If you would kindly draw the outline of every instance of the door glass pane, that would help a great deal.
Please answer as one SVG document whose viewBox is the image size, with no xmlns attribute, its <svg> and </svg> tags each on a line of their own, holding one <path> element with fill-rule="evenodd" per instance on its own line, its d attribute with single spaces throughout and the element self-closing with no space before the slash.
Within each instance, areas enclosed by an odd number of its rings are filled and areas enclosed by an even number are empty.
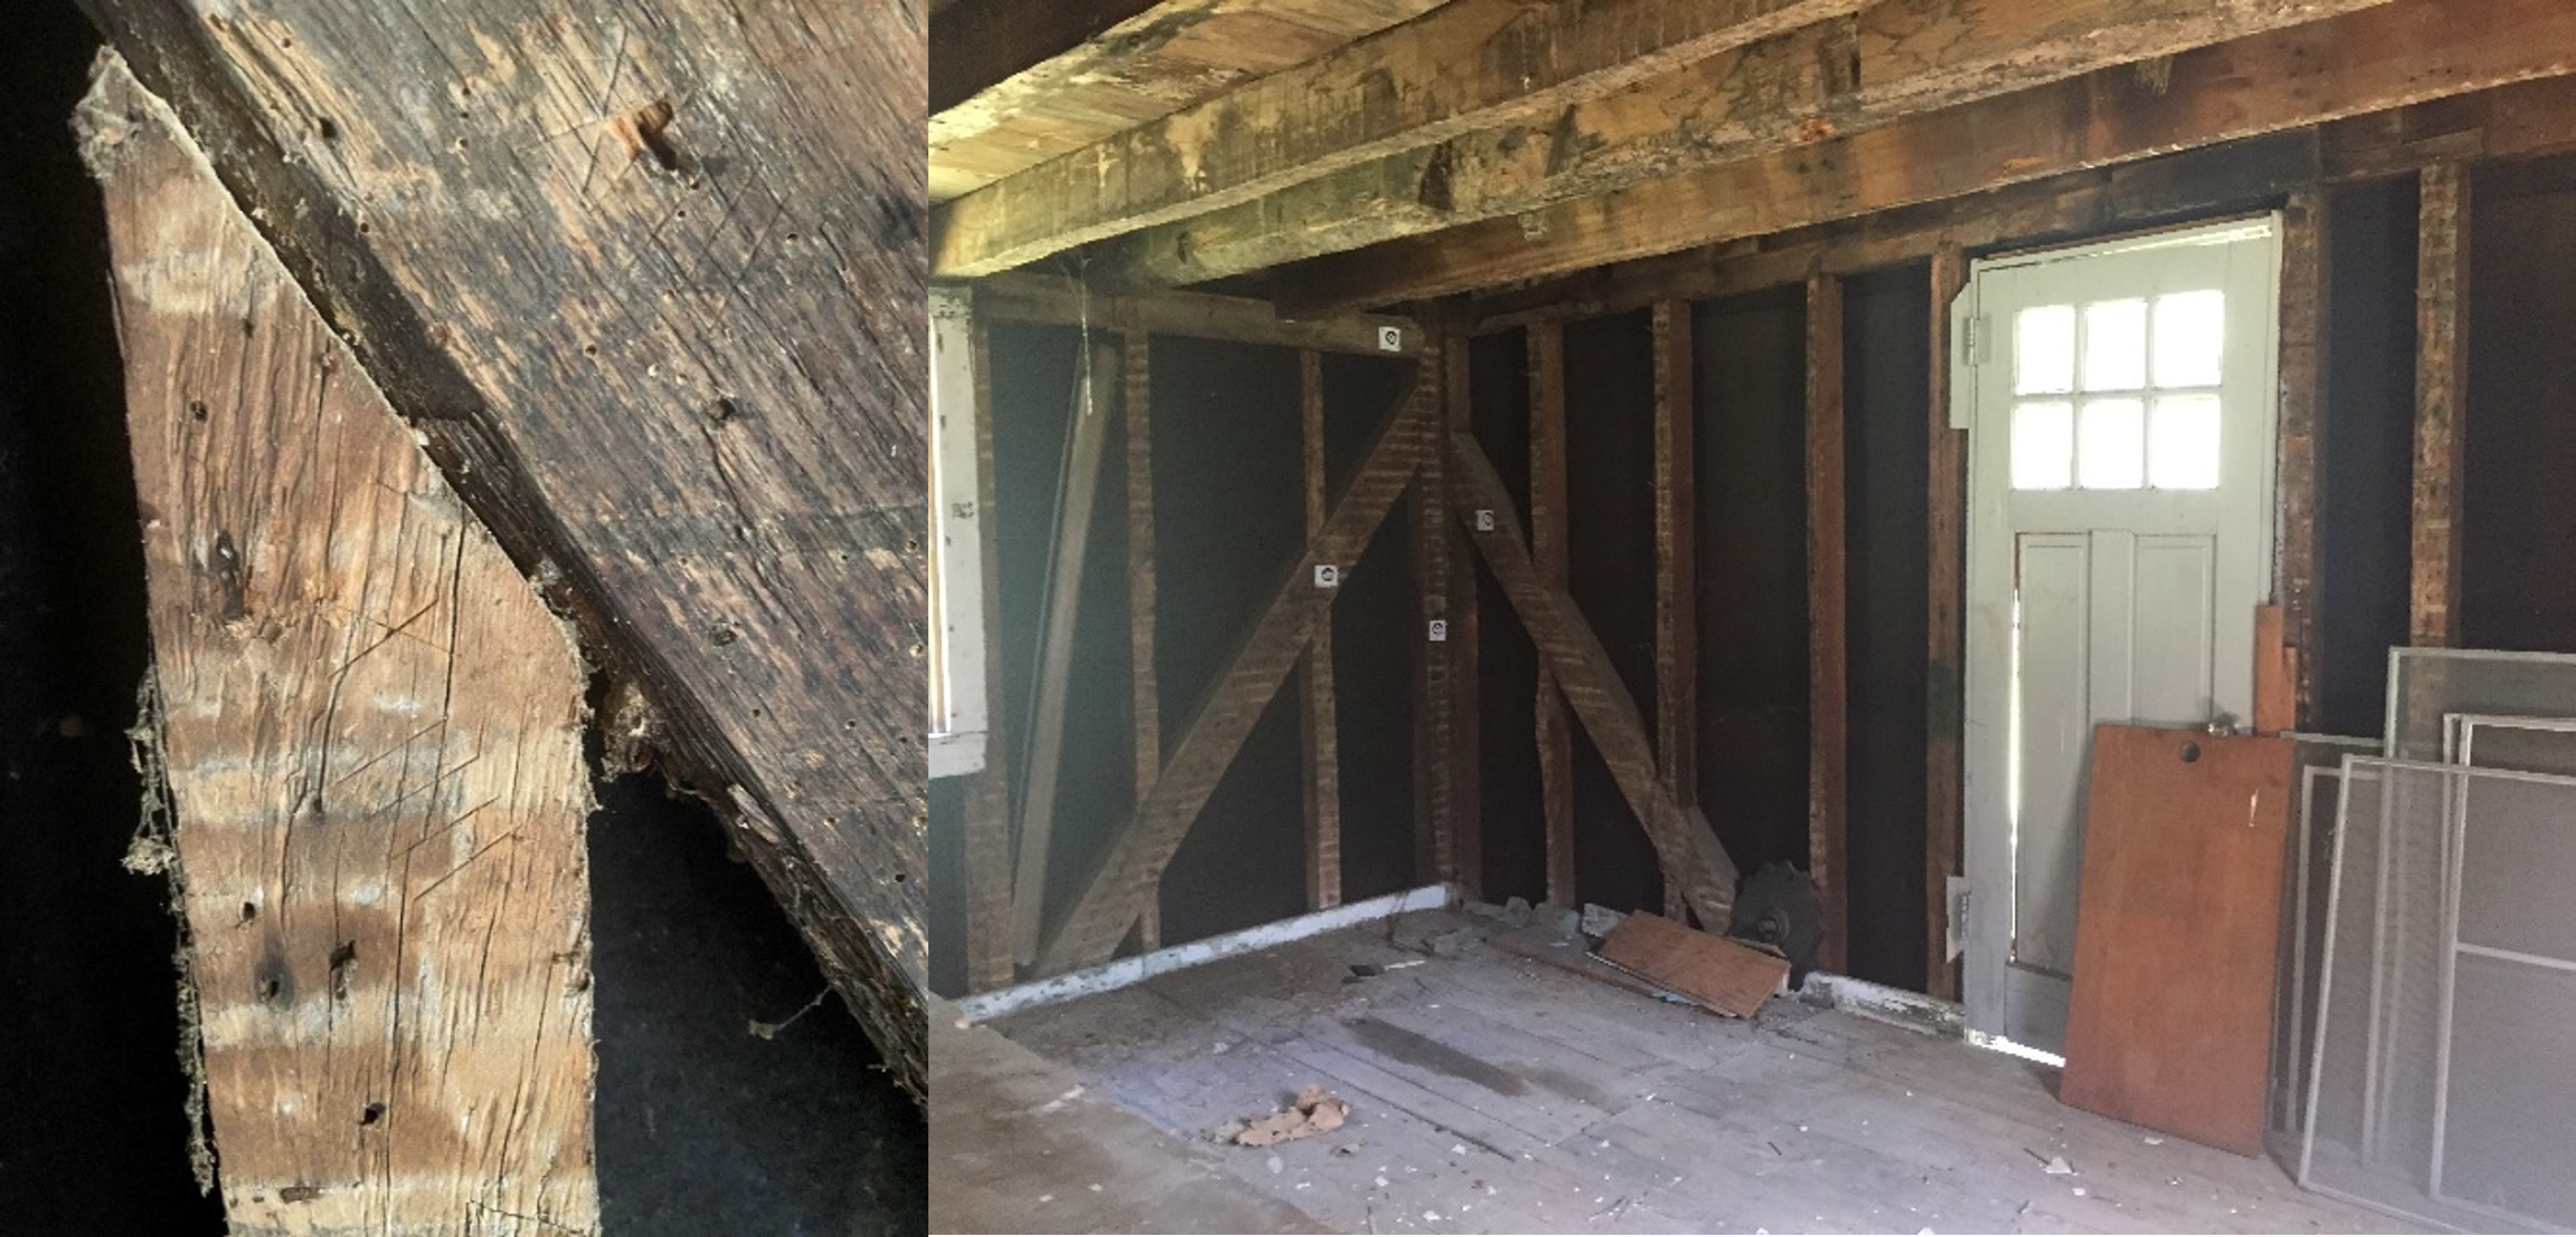
<svg viewBox="0 0 2576 1237">
<path fill-rule="evenodd" d="M 2218 396 L 2201 394 L 2160 397 L 2155 404 L 2148 446 L 2148 483 L 2159 489 L 2216 489 L 2220 482 L 2221 405 Z"/>
<path fill-rule="evenodd" d="M 2085 489 L 2133 489 L 2141 487 L 2144 473 L 2143 406 L 2136 398 L 2087 401 L 2082 409 L 2078 438 L 2077 481 Z"/>
<path fill-rule="evenodd" d="M 2065 489 L 2070 485 L 2074 434 L 2072 406 L 2066 402 L 2023 402 L 2014 407 L 2011 430 L 2012 487 L 2026 490 Z"/>
<path fill-rule="evenodd" d="M 2126 391 L 2144 388 L 2147 365 L 2147 304 L 2142 298 L 2094 303 L 2084 308 L 2083 387 L 2086 391 Z"/>
<path fill-rule="evenodd" d="M 2154 309 L 2153 380 L 2161 387 L 2217 385 L 2221 381 L 2224 317 L 2224 294 L 2219 290 L 2205 290 L 2159 296 Z"/>
<path fill-rule="evenodd" d="M 2015 330 L 2015 395 L 2056 394 L 2072 392 L 2075 364 L 2075 311 L 2072 305 L 2053 305 L 2024 309 L 2017 314 Z"/>
</svg>

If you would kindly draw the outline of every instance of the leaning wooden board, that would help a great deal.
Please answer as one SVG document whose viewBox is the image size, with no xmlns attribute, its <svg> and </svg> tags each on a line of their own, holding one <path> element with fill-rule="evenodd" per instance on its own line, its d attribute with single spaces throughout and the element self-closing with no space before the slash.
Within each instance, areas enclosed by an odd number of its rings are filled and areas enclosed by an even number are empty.
<svg viewBox="0 0 2576 1237">
<path fill-rule="evenodd" d="M 1788 961 L 1697 930 L 1642 910 L 1627 916 L 1606 938 L 1595 957 L 1716 1012 L 1735 1017 L 1752 1017 L 1768 998 L 1780 991 L 1789 971 Z"/>
<path fill-rule="evenodd" d="M 2295 749 L 2291 740 L 2104 724 L 2096 728 L 2062 1099 L 2067 1104 L 2246 1155 L 2261 1155 L 2282 876 Z"/>
</svg>

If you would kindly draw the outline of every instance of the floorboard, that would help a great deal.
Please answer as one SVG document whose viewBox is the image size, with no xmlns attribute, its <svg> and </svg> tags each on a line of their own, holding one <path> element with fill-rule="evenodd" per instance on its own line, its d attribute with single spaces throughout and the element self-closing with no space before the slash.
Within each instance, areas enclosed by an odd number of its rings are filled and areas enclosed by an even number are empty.
<svg viewBox="0 0 2576 1237">
<path fill-rule="evenodd" d="M 1140 985 L 1002 1018 L 993 1028 L 1087 1080 L 1102 1096 L 1212 1156 L 1251 1188 L 1342 1232 L 1978 1231 L 1997 1232 L 2387 1232 L 2397 1227 L 2374 1214 L 2300 1192 L 2273 1164 L 2167 1138 L 2057 1103 L 2052 1070 L 1951 1039 L 1793 1000 L 1773 1000 L 1756 1020 L 1732 1020 L 1586 977 L 1575 945 L 1565 958 L 1524 956 L 1550 947 L 1544 930 L 1515 933 L 1510 950 L 1485 943 L 1509 926 L 1463 912 L 1414 913 L 1154 978 Z M 1227 1123 L 1267 1114 L 1305 1084 L 1320 1083 L 1354 1106 L 1342 1130 L 1267 1148 L 1235 1148 L 1214 1138 Z M 2074 1173 L 2048 1174 L 2050 1159 L 2063 1157 Z"/>
</svg>

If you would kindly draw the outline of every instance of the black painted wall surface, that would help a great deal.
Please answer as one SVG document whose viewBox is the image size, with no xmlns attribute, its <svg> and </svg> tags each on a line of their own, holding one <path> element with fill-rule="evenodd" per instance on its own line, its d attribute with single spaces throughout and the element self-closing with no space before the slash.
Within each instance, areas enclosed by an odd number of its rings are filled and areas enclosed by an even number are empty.
<svg viewBox="0 0 2576 1237">
<path fill-rule="evenodd" d="M 1568 591 L 1592 626 L 1646 722 L 1651 743 L 1656 713 L 1653 380 L 1651 314 L 1641 311 L 1571 322 L 1565 329 Z M 1664 881 L 1650 841 L 1589 734 L 1568 714 L 1573 733 L 1576 885 L 1580 899 L 1623 911 L 1661 908 Z"/>
<path fill-rule="evenodd" d="M 1927 681 L 1930 304 L 1928 268 L 1915 264 L 1856 277 L 1845 283 L 1846 504 L 1848 709 L 1848 971 L 1856 977 L 1919 992 L 1925 986 L 1926 690 Z"/>
<path fill-rule="evenodd" d="M 1416 511 L 1410 497 L 1398 503 L 1346 577 L 1332 608 L 1344 901 L 1356 901 L 1413 887 L 1432 879 L 1414 868 L 1413 660 L 1420 641 L 1409 528 Z M 1368 357 L 1329 355 L 1323 358 L 1327 512 L 1343 491 L 1374 434 L 1410 391 L 1412 366 Z"/>
<path fill-rule="evenodd" d="M 2327 344 L 2318 504 L 2319 579 L 2316 599 L 2318 686 L 2310 727 L 2324 733 L 2373 738 L 2384 732 L 2388 649 L 2407 642 L 2416 329 L 2415 318 L 2417 195 L 2412 177 L 2339 188 L 2329 198 Z"/>
<path fill-rule="evenodd" d="M 1741 870 L 1749 873 L 1770 862 L 1807 863 L 1808 685 L 1804 462 L 1805 343 L 1803 287 L 1789 287 L 1703 304 L 1696 315 L 1700 670 L 1699 736 L 1701 793 L 1711 824 Z"/>
<path fill-rule="evenodd" d="M 1479 562 L 1477 569 L 1479 618 L 1479 736 L 1484 892 L 1495 903 L 1519 896 L 1536 905 L 1546 898 L 1545 830 L 1534 734 L 1538 653 L 1492 573 Z M 1475 337 L 1470 350 L 1471 425 L 1476 440 L 1503 480 L 1524 531 L 1529 527 L 1530 410 L 1527 342 L 1524 333 L 1511 331 Z"/>
<path fill-rule="evenodd" d="M 2567 493 L 2576 472 L 2576 273 L 2576 158 L 2563 157 L 2520 164 L 2491 165 L 2476 171 L 2471 204 L 2468 385 L 2463 478 L 2461 636 L 2470 647 L 2576 652 L 2576 506 Z"/>
</svg>

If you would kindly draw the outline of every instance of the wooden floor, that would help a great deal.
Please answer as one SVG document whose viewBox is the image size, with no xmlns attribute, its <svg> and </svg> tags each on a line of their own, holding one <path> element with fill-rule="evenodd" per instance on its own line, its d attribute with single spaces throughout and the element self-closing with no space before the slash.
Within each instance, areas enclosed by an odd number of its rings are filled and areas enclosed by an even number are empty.
<svg viewBox="0 0 2576 1237">
<path fill-rule="evenodd" d="M 1353 1105 L 1343 1130 L 1265 1149 L 1215 1148 L 1235 1175 L 1341 1232 L 1535 1232 L 1540 1231 L 2393 1232 L 2384 1218 L 2301 1192 L 2272 1164 L 2189 1144 L 2064 1107 L 2053 1099 L 2054 1070 L 1847 1012 L 1777 999 L 1750 1025 L 1661 1001 L 1482 943 L 1505 928 L 1488 919 L 1444 910 L 1347 930 L 998 1020 L 994 1026 L 1159 1128 L 1188 1139 L 1273 1110 L 1306 1083 L 1320 1083 Z M 1415 963 L 1362 979 L 1352 966 Z"/>
</svg>

